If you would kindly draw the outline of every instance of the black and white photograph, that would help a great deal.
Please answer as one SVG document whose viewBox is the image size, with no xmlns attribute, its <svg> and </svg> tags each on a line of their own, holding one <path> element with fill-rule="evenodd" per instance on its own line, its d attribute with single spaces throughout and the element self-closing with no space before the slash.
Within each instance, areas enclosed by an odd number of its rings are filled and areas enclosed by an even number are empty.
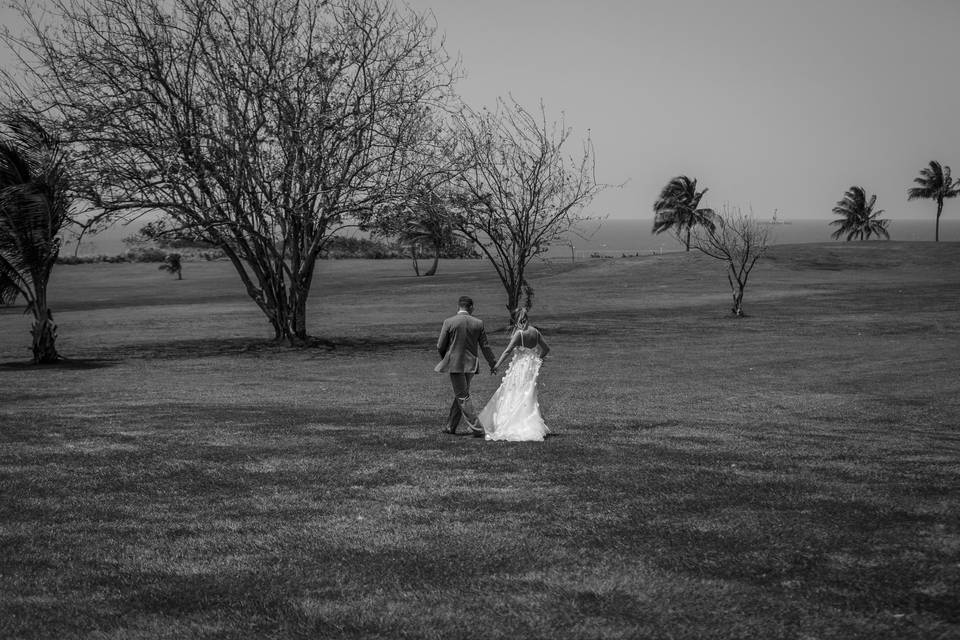
<svg viewBox="0 0 960 640">
<path fill-rule="evenodd" d="M 0 5 L 0 637 L 4 640 L 947 640 L 960 638 L 960 0 L 4 0 Z"/>
</svg>

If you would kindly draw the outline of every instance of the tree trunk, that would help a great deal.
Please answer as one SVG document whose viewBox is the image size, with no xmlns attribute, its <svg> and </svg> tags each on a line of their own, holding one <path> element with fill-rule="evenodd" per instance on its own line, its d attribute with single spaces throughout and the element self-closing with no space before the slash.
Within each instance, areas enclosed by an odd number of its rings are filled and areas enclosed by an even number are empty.
<svg viewBox="0 0 960 640">
<path fill-rule="evenodd" d="M 733 299 L 732 314 L 736 317 L 743 317 L 742 300 L 744 295 L 745 283 L 740 280 L 740 278 L 736 278 L 732 273 L 734 269 L 732 265 L 729 265 L 727 273 Z"/>
<path fill-rule="evenodd" d="M 417 246 L 415 243 L 411 245 L 411 254 L 414 271 L 417 277 L 421 276 L 419 268 L 417 252 Z"/>
<path fill-rule="evenodd" d="M 289 269 L 294 274 L 301 274 L 287 285 L 283 269 L 269 263 L 266 259 L 241 257 L 227 244 L 220 244 L 244 283 L 248 295 L 256 304 L 264 314 L 274 330 L 274 341 L 278 343 L 285 342 L 292 346 L 305 344 L 309 337 L 306 332 L 306 304 L 320 247 L 314 254 L 306 256 L 300 263 L 299 258 L 292 260 L 300 266 L 291 265 Z"/>
<path fill-rule="evenodd" d="M 508 298 L 507 309 L 509 313 L 511 325 L 515 324 L 517 311 L 522 305 L 522 301 L 524 294 L 526 288 L 533 292 L 521 272 L 507 289 Z"/>
<path fill-rule="evenodd" d="M 519 306 L 522 289 L 518 283 L 510 287 L 508 291 L 508 301 L 506 306 L 509 316 L 511 326 L 516 322 L 516 312 Z"/>
<path fill-rule="evenodd" d="M 283 301 L 283 308 L 276 309 L 273 314 L 268 316 L 275 332 L 275 342 L 284 343 L 290 346 L 303 346 L 310 340 L 306 330 L 306 296 L 302 295 L 293 294 L 288 299 Z"/>
<path fill-rule="evenodd" d="M 293 279 L 290 283 L 290 292 L 288 297 L 289 315 L 291 322 L 290 330 L 287 337 L 290 346 L 301 346 L 307 344 L 309 339 L 306 324 L 306 311 L 315 265 L 315 258 L 308 256 L 296 271 Z"/>
<path fill-rule="evenodd" d="M 741 317 L 744 315 L 742 307 L 742 301 L 744 293 L 741 288 L 733 293 L 733 304 L 732 311 L 733 315 L 737 317 Z"/>
<path fill-rule="evenodd" d="M 56 362 L 60 358 L 55 346 L 57 336 L 56 325 L 53 320 L 52 315 L 45 305 L 41 305 L 35 312 L 36 316 L 31 328 L 32 339 L 33 360 L 35 364 L 48 364 Z"/>
<path fill-rule="evenodd" d="M 434 247 L 434 259 L 431 268 L 423 275 L 428 276 L 433 276 L 437 271 L 440 255 L 441 247 L 438 243 Z"/>
<path fill-rule="evenodd" d="M 687 227 L 686 236 L 686 243 L 685 241 L 686 251 L 689 252 L 690 251 L 691 237 L 691 227 L 689 226 Z"/>
<path fill-rule="evenodd" d="M 935 237 L 935 241 L 938 242 L 939 240 L 939 223 L 942 212 L 943 206 L 943 200 L 938 198 L 938 207 L 936 216 Z"/>
<path fill-rule="evenodd" d="M 267 315 L 275 333 L 274 341 L 278 343 L 285 342 L 291 343 L 290 324 L 288 321 L 286 310 L 281 308 L 274 308 Z"/>
<path fill-rule="evenodd" d="M 291 316 L 293 323 L 291 330 L 291 335 L 292 339 L 290 342 L 291 346 L 305 344 L 309 338 L 306 328 L 306 315 L 307 291 L 299 291 L 292 303 Z"/>
</svg>

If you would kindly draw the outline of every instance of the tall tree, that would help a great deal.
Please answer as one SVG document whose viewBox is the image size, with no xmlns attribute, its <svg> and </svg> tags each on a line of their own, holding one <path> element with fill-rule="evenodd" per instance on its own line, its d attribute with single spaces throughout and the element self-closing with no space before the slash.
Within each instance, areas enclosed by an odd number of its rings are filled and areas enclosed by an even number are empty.
<svg viewBox="0 0 960 640">
<path fill-rule="evenodd" d="M 704 227 L 707 231 L 713 230 L 716 214 L 711 208 L 699 208 L 700 201 L 708 189 L 696 192 L 697 180 L 684 176 L 676 176 L 666 184 L 653 206 L 654 215 L 653 233 L 659 234 L 671 229 L 689 252 L 691 245 L 691 231 L 698 226 Z"/>
<path fill-rule="evenodd" d="M 937 207 L 935 230 L 935 241 L 939 241 L 939 225 L 945 199 L 953 198 L 960 194 L 960 181 L 954 181 L 951 176 L 950 166 L 942 166 L 936 161 L 931 161 L 928 167 L 921 170 L 919 176 L 913 181 L 921 186 L 908 188 L 908 201 L 916 199 L 931 199 L 936 201 Z"/>
<path fill-rule="evenodd" d="M 889 233 L 887 227 L 889 221 L 880 218 L 883 210 L 873 211 L 878 196 L 872 195 L 868 202 L 864 188 L 852 185 L 833 209 L 833 213 L 841 217 L 829 224 L 839 226 L 830 236 L 835 239 L 839 239 L 844 236 L 847 241 L 854 239 L 867 240 L 872 236 L 889 239 Z"/>
<path fill-rule="evenodd" d="M 340 228 L 365 222 L 386 203 L 397 201 L 433 167 L 422 160 L 436 141 L 435 111 L 453 100 L 451 89 L 457 71 L 439 44 L 432 16 L 394 7 L 388 0 L 50 0 L 42 15 L 28 0 L 17 2 L 32 27 L 29 39 L 6 38 L 22 58 L 30 80 L 20 96 L 65 131 L 79 161 L 78 193 L 111 220 L 160 209 L 183 229 L 222 249 L 279 338 L 295 344 L 307 340 L 306 311 L 317 259 L 329 239 Z"/>
<path fill-rule="evenodd" d="M 64 152 L 58 140 L 52 136 L 37 122 L 26 115 L 14 113 L 6 115 L 3 121 L 6 130 L 0 136 L 0 299 L 12 302 L 18 295 L 24 299 L 34 319 L 31 328 L 33 360 L 37 364 L 51 363 L 60 359 L 56 347 L 56 329 L 47 299 L 49 279 L 60 248 L 60 232 L 70 221 L 69 183 L 64 165 Z"/>
<path fill-rule="evenodd" d="M 720 213 L 716 214 L 711 225 L 701 225 L 693 230 L 693 245 L 701 252 L 725 263 L 728 281 L 731 291 L 733 302 L 731 309 L 733 315 L 739 317 L 744 315 L 743 306 L 743 298 L 750 274 L 757 263 L 767 252 L 770 230 L 769 226 L 758 222 L 752 214 L 744 214 L 741 209 L 724 205 Z"/>
<path fill-rule="evenodd" d="M 524 295 L 532 296 L 532 289 L 526 279 L 527 268 L 531 261 L 578 224 L 587 220 L 582 211 L 607 186 L 596 182 L 594 148 L 588 136 L 578 151 L 568 152 L 572 131 L 562 121 L 549 123 L 543 104 L 536 115 L 512 100 L 508 102 L 501 99 L 495 111 L 463 111 L 455 122 L 456 152 L 456 171 L 450 183 L 451 200 L 455 205 L 455 225 L 460 232 L 475 243 L 493 265 L 507 294 L 506 309 L 513 315 Z"/>
</svg>

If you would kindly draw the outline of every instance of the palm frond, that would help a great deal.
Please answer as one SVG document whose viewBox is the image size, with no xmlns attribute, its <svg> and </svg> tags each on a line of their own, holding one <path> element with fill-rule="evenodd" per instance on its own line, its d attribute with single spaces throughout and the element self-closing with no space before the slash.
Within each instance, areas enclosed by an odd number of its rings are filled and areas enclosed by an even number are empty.
<svg viewBox="0 0 960 640">
<path fill-rule="evenodd" d="M 68 187 L 63 154 L 57 141 L 45 132 L 40 124 L 21 114 L 7 114 L 2 123 L 5 130 L 0 133 L 0 272 L 3 282 L 0 286 L 5 292 L 14 286 L 29 299 L 29 289 L 46 282 L 60 249 L 59 232 L 69 221 L 70 202 L 67 195 Z"/>
<path fill-rule="evenodd" d="M 890 237 L 885 228 L 888 221 L 878 219 L 884 210 L 873 211 L 878 197 L 874 194 L 868 199 L 865 190 L 861 187 L 854 185 L 849 188 L 842 198 L 832 210 L 839 218 L 828 224 L 840 227 L 831 234 L 831 238 L 836 239 L 843 237 L 848 241 L 855 238 L 868 239 L 873 235 Z"/>
<path fill-rule="evenodd" d="M 939 200 L 956 197 L 960 192 L 960 184 L 955 183 L 951 175 L 951 168 L 936 161 L 930 161 L 929 166 L 920 170 L 920 175 L 914 178 L 914 182 L 921 186 L 908 188 L 908 200 L 921 199 L 935 199 Z"/>
<path fill-rule="evenodd" d="M 658 234 L 672 229 L 679 233 L 697 226 L 703 226 L 711 231 L 715 229 L 714 220 L 717 214 L 710 208 L 699 208 L 699 202 L 708 189 L 697 192 L 697 180 L 684 175 L 673 177 L 663 188 L 653 205 L 654 219 L 652 232 Z"/>
<path fill-rule="evenodd" d="M 32 179 L 31 168 L 23 154 L 14 146 L 4 142 L 0 142 L 0 188 L 10 185 L 26 183 Z"/>
<path fill-rule="evenodd" d="M 18 296 L 22 293 L 21 289 L 16 280 L 9 276 L 4 270 L 0 269 L 0 304 L 8 305 L 13 304 Z"/>
</svg>

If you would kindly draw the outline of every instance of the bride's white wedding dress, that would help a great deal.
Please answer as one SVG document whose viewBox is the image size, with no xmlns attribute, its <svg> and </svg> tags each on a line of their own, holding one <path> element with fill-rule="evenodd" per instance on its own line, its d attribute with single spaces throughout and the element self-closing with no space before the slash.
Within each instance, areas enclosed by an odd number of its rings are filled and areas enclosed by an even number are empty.
<svg viewBox="0 0 960 640">
<path fill-rule="evenodd" d="M 479 420 L 484 429 L 486 440 L 523 441 L 542 441 L 549 431 L 540 414 L 537 392 L 537 378 L 542 361 L 539 350 L 536 346 L 532 348 L 517 346 L 514 350 L 511 362 L 499 387 L 479 415 Z"/>
</svg>

